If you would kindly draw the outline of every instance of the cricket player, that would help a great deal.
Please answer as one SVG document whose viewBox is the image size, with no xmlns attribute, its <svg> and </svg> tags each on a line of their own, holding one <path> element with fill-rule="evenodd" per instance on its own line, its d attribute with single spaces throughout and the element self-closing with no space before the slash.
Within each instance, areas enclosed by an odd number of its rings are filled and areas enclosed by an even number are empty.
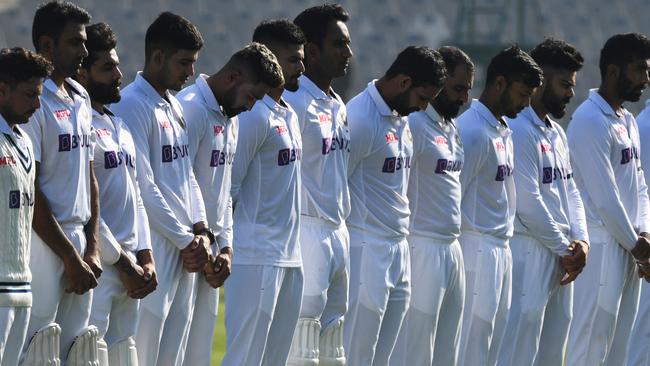
<svg viewBox="0 0 650 366">
<path fill-rule="evenodd" d="M 629 346 L 629 351 L 628 366 L 650 366 L 650 350 L 647 346 L 650 342 L 650 309 L 650 284 L 642 282 L 639 307 Z M 646 100 L 646 106 L 636 118 L 639 130 L 640 144 L 640 156 L 642 168 L 644 173 L 650 170 L 650 100 Z M 647 186 L 648 181 L 648 177 L 645 177 Z"/>
<path fill-rule="evenodd" d="M 302 154 L 302 143 L 296 114 L 282 97 L 284 90 L 298 90 L 298 79 L 304 70 L 303 62 L 305 37 L 296 25 L 284 19 L 260 23 L 253 33 L 253 41 L 264 44 L 274 53 L 282 70 L 283 86 L 273 88 L 251 110 L 239 116 L 239 133 L 236 155 L 232 169 L 232 186 L 231 191 L 234 209 L 234 254 L 232 274 L 225 285 L 225 293 L 227 346 L 222 366 L 285 365 L 300 311 L 303 283 L 302 263 L 298 232 L 300 221 L 300 169 Z"/>
<path fill-rule="evenodd" d="M 93 110 L 93 124 L 95 136 L 94 165 L 98 184 L 101 210 L 100 221 L 100 238 L 103 275 L 93 293 L 90 323 L 98 327 L 98 354 L 101 366 L 109 365 L 137 366 L 137 357 L 134 337 L 138 318 L 139 300 L 155 289 L 157 282 L 150 241 L 147 215 L 141 199 L 136 176 L 136 151 L 132 136 L 125 123 L 113 114 L 106 105 L 120 101 L 119 87 L 122 79 L 116 47 L 116 37 L 109 25 L 104 22 L 86 27 L 88 56 L 84 60 L 76 79 L 89 93 Z"/>
<path fill-rule="evenodd" d="M 230 198 L 232 166 L 236 151 L 238 125 L 237 115 L 252 108 L 255 103 L 268 93 L 270 89 L 282 86 L 282 71 L 273 53 L 262 44 L 252 43 L 234 54 L 222 69 L 211 76 L 200 74 L 194 84 L 183 89 L 177 96 L 183 108 L 188 132 L 190 157 L 193 162 L 194 172 L 205 202 L 208 223 L 217 239 L 213 252 L 218 254 L 205 272 L 204 279 L 196 280 L 194 307 L 188 344 L 184 360 L 185 365 L 200 365 L 209 366 L 214 330 L 218 307 L 218 289 L 230 274 L 232 257 L 232 204 Z"/>
<path fill-rule="evenodd" d="M 650 40 L 638 33 L 617 34 L 608 39 L 601 51 L 600 60 L 601 83 L 599 89 L 591 90 L 588 97 L 573 114 L 567 133 L 575 179 L 584 203 L 591 249 L 585 270 L 574 284 L 574 312 L 570 332 L 566 363 L 573 366 L 626 365 L 628 346 L 639 302 L 640 280 L 637 276 L 639 266 L 635 262 L 647 266 L 650 248 L 646 235 L 650 228 L 648 193 L 639 155 L 640 144 L 638 127 L 634 118 L 622 105 L 627 101 L 638 101 L 649 81 L 650 59 Z"/>
<path fill-rule="evenodd" d="M 339 95 L 334 92 L 331 84 L 334 79 L 345 76 L 352 53 L 349 33 L 345 23 L 349 18 L 347 11 L 339 4 L 327 4 L 309 8 L 300 13 L 294 21 L 302 30 L 307 40 L 305 47 L 305 73 L 300 78 L 300 88 L 295 92 L 285 92 L 284 97 L 297 113 L 303 145 L 303 164 L 301 168 L 301 219 L 300 238 L 303 268 L 305 279 L 301 311 L 290 354 L 289 365 L 301 366 L 318 364 L 322 366 L 344 365 L 346 360 L 342 340 L 344 317 L 347 310 L 349 271 L 349 236 L 344 222 L 350 211 L 350 204 L 347 176 L 349 153 L 349 135 L 345 105 Z"/>
<path fill-rule="evenodd" d="M 370 82 L 365 90 L 353 98 L 347 105 L 350 134 L 349 183 L 351 199 L 351 213 L 347 221 L 350 233 L 350 305 L 344 330 L 344 338 L 348 364 L 354 366 L 387 365 L 409 303 L 410 295 L 410 259 L 407 241 L 410 212 L 407 189 L 413 151 L 413 137 L 406 117 L 413 112 L 424 109 L 436 97 L 443 85 L 446 75 L 444 62 L 438 52 L 427 47 L 409 46 L 400 53 L 381 79 Z"/>
<path fill-rule="evenodd" d="M 160 14 L 148 28 L 145 39 L 145 63 L 143 71 L 138 73 L 134 81 L 123 90 L 121 101 L 113 107 L 115 114 L 122 118 L 131 132 L 136 150 L 137 179 L 148 218 L 153 256 L 155 261 L 158 285 L 156 291 L 140 301 L 140 315 L 135 338 L 138 349 L 138 365 L 143 366 L 166 365 L 181 365 L 187 342 L 191 317 L 191 301 L 196 272 L 202 272 L 211 254 L 210 245 L 214 238 L 207 225 L 202 195 L 194 176 L 189 151 L 189 140 L 186 120 L 183 116 L 181 105 L 169 90 L 178 91 L 194 71 L 193 67 L 203 43 L 200 33 L 187 19 L 169 12 Z"/>
<path fill-rule="evenodd" d="M 513 118 L 528 105 L 532 94 L 542 81 L 542 72 L 529 55 L 516 46 L 512 46 L 495 55 L 488 65 L 484 89 L 478 100 L 473 100 L 469 109 L 460 116 L 457 124 L 464 151 L 464 164 L 460 174 L 461 190 L 461 235 L 459 239 L 463 254 L 465 269 L 466 291 L 461 339 L 459 365 L 494 365 L 503 338 L 511 299 L 512 259 L 508 241 L 512 235 L 515 210 L 515 189 L 512 175 L 513 165 L 513 146 L 510 127 L 503 117 Z"/>
<path fill-rule="evenodd" d="M 459 138 L 454 119 L 462 106 L 468 102 L 474 74 L 474 64 L 463 51 L 455 47 L 446 46 L 439 49 L 448 73 L 443 89 L 424 111 L 412 113 L 408 118 L 413 137 L 413 153 L 408 191 L 409 206 L 411 211 L 408 240 L 411 264 L 411 300 L 390 363 L 395 366 L 408 365 L 456 365 L 458 361 L 458 350 L 465 293 L 464 266 L 459 240 L 461 220 L 460 211 L 461 198 L 460 174 L 464 159 L 463 147 Z"/>
<path fill-rule="evenodd" d="M 32 275 L 29 266 L 31 227 L 34 204 L 35 161 L 31 142 L 27 135 L 19 126 L 25 124 L 36 110 L 40 107 L 40 98 L 44 79 L 49 76 L 52 69 L 51 63 L 41 56 L 21 48 L 0 50 L 0 140 L 0 185 L 4 191 L 0 200 L 0 217 L 2 217 L 3 229 L 0 238 L 0 365 L 17 366 L 26 336 L 32 300 L 31 283 Z"/>
<path fill-rule="evenodd" d="M 83 9 L 71 3 L 54 1 L 40 6 L 35 13 L 32 30 L 34 46 L 37 52 L 52 62 L 54 68 L 50 78 L 44 82 L 40 108 L 23 128 L 32 141 L 36 169 L 35 200 L 30 258 L 33 276 L 32 280 L 33 302 L 25 345 L 24 365 L 41 364 L 41 359 L 60 359 L 61 364 L 74 364 L 96 361 L 97 329 L 88 324 L 92 299 L 92 292 L 102 271 L 99 255 L 98 238 L 99 198 L 93 166 L 93 154 L 94 134 L 91 122 L 92 111 L 89 97 L 85 89 L 70 77 L 76 75 L 87 52 L 84 43 L 86 39 L 85 27 L 91 16 Z M 42 344 L 56 344 L 59 325 L 61 329 L 59 354 L 51 354 L 52 348 Z"/>
<path fill-rule="evenodd" d="M 530 105 L 508 122 L 511 127 L 514 152 L 514 177 L 516 197 L 516 212 L 513 237 L 509 240 L 513 260 L 512 281 L 512 299 L 505 336 L 509 346 L 501 346 L 498 365 L 562 365 L 572 314 L 572 282 L 584 267 L 589 247 L 584 207 L 573 178 L 566 136 L 561 126 L 549 117 L 562 118 L 566 111 L 566 106 L 574 95 L 577 71 L 583 66 L 583 57 L 572 45 L 560 40 L 546 39 L 531 51 L 530 55 L 543 71 L 543 82 L 532 95 Z"/>
</svg>

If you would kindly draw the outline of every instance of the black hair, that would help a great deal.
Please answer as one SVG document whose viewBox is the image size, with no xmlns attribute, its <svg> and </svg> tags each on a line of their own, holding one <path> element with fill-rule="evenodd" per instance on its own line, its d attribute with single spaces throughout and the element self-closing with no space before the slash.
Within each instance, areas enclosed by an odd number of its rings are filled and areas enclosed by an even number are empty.
<svg viewBox="0 0 650 366">
<path fill-rule="evenodd" d="M 49 76 L 53 69 L 51 63 L 39 54 L 19 47 L 14 48 L 5 48 L 0 51 L 0 82 L 8 83 L 14 88 L 18 83 L 25 82 L 32 78 L 45 78 Z"/>
<path fill-rule="evenodd" d="M 650 58 L 650 40 L 642 34 L 636 33 L 628 33 L 624 34 L 617 34 L 608 39 L 601 50 L 600 55 L 599 66 L 602 79 L 605 77 L 608 65 L 613 64 L 622 67 L 636 60 L 646 60 Z"/>
<path fill-rule="evenodd" d="M 307 41 L 315 44 L 321 47 L 327 33 L 327 28 L 330 22 L 335 21 L 347 22 L 349 19 L 349 13 L 339 4 L 326 4 L 322 5 L 311 7 L 303 11 L 294 19 L 294 23 L 300 27 L 304 34 Z"/>
<path fill-rule="evenodd" d="M 542 71 L 532 58 L 517 45 L 513 45 L 495 55 L 488 65 L 486 79 L 486 85 L 491 85 L 498 76 L 503 76 L 508 83 L 517 82 L 521 82 L 530 87 L 540 87 L 543 77 Z"/>
<path fill-rule="evenodd" d="M 86 27 L 87 40 L 85 45 L 89 55 L 82 61 L 82 67 L 86 69 L 90 68 L 97 58 L 97 52 L 109 51 L 115 48 L 117 44 L 117 39 L 115 34 L 111 28 L 107 23 L 100 22 Z"/>
<path fill-rule="evenodd" d="M 162 12 L 148 28 L 145 37 L 145 64 L 155 49 L 162 49 L 167 56 L 175 53 L 180 50 L 199 51 L 203 45 L 203 39 L 198 29 L 187 19 L 179 15 L 169 12 Z"/>
<path fill-rule="evenodd" d="M 435 50 L 431 48 L 423 46 L 409 46 L 401 51 L 395 60 L 386 72 L 384 78 L 390 79 L 400 74 L 409 76 L 412 80 L 413 87 L 425 85 L 430 85 L 436 87 L 441 87 L 444 83 L 447 73 L 446 67 L 441 55 Z"/>
<path fill-rule="evenodd" d="M 537 64 L 543 69 L 548 67 L 575 72 L 579 71 L 583 67 L 584 59 L 580 52 L 572 45 L 562 40 L 551 38 L 547 38 L 530 51 L 530 55 Z"/>
<path fill-rule="evenodd" d="M 474 72 L 475 66 L 471 59 L 465 52 L 458 48 L 453 46 L 443 46 L 437 49 L 445 63 L 445 66 L 449 75 L 452 75 L 456 68 L 461 65 L 467 67 L 469 71 L 473 74 Z"/>
<path fill-rule="evenodd" d="M 39 39 L 43 36 L 48 36 L 54 39 L 56 42 L 62 33 L 66 25 L 71 22 L 84 25 L 89 23 L 91 18 L 90 14 L 82 8 L 72 3 L 59 1 L 59 0 L 41 4 L 36 11 L 34 16 L 32 30 L 32 41 L 36 50 L 39 51 Z"/>
<path fill-rule="evenodd" d="M 252 41 L 268 45 L 270 43 L 289 44 L 294 45 L 303 45 L 307 42 L 305 36 L 300 28 L 289 20 L 283 19 L 276 20 L 268 20 L 261 23 L 255 28 Z"/>
<path fill-rule="evenodd" d="M 278 88 L 284 84 L 284 80 L 281 67 L 278 62 L 274 54 L 264 45 L 256 42 L 254 42 L 233 54 L 228 63 L 232 65 L 241 65 L 251 72 L 255 82 L 261 82 L 273 88 Z"/>
</svg>

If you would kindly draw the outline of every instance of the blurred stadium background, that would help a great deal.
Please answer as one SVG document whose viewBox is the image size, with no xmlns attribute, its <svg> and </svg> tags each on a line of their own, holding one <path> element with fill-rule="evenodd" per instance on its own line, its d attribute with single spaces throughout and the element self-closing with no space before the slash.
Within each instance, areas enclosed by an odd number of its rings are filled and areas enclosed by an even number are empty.
<svg viewBox="0 0 650 366">
<path fill-rule="evenodd" d="M 578 74 L 576 94 L 562 123 L 567 124 L 572 111 L 586 96 L 589 88 L 598 87 L 600 80 L 598 65 L 599 52 L 606 39 L 615 33 L 636 32 L 650 34 L 650 23 L 647 18 L 648 0 L 629 0 L 612 2 L 604 0 L 340 0 L 352 16 L 348 23 L 354 55 L 348 76 L 338 82 L 337 87 L 346 100 L 361 91 L 369 80 L 381 76 L 400 50 L 411 43 L 435 47 L 450 44 L 463 48 L 477 63 L 475 86 L 472 95 L 477 97 L 482 87 L 486 63 L 499 50 L 516 41 L 527 51 L 547 36 L 563 39 L 575 45 L 584 55 L 586 62 L 584 69 Z M 92 13 L 92 22 L 104 21 L 110 24 L 118 36 L 118 48 L 125 85 L 132 80 L 144 62 L 144 38 L 147 27 L 160 12 L 167 10 L 183 15 L 197 25 L 206 41 L 196 66 L 196 72 L 211 74 L 216 71 L 234 51 L 250 41 L 254 27 L 263 19 L 280 18 L 292 19 L 304 8 L 323 2 L 310 0 L 72 0 Z M 43 0 L 0 0 L 0 47 L 21 46 L 32 49 L 31 30 L 34 11 Z M 221 307 L 215 344 L 215 365 L 221 358 L 225 341 Z M 626 105 L 635 114 L 642 110 L 645 97 L 640 102 Z"/>
</svg>

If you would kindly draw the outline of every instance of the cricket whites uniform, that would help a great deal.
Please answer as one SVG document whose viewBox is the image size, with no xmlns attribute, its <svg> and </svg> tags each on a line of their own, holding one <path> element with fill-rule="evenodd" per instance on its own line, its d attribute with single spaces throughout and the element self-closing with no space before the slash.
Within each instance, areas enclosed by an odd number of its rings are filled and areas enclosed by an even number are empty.
<svg viewBox="0 0 650 366">
<path fill-rule="evenodd" d="M 499 365 L 562 365 L 572 315 L 573 285 L 560 286 L 560 281 L 565 273 L 560 264 L 560 258 L 569 254 L 568 247 L 573 240 L 588 241 L 585 213 L 581 197 L 573 179 L 568 146 L 565 134 L 561 126 L 547 117 L 543 122 L 530 105 L 519 113 L 517 118 L 509 121 L 513 133 L 512 138 L 516 154 L 514 160 L 514 175 L 517 203 L 514 234 L 510 242 L 513 261 L 512 300 L 508 318 L 505 338 L 509 344 L 500 348 Z"/>
<path fill-rule="evenodd" d="M 344 338 L 349 365 L 387 365 L 408 307 L 410 295 L 410 261 L 407 240 L 410 210 L 407 195 L 408 180 L 413 150 L 413 137 L 409 128 L 407 117 L 399 115 L 388 106 L 375 86 L 375 81 L 371 81 L 363 92 L 353 98 L 347 105 L 350 139 L 349 184 L 351 200 L 351 212 L 347 222 L 350 233 L 350 305 L 344 330 Z"/>
<path fill-rule="evenodd" d="M 204 199 L 208 226 L 214 231 L 217 241 L 217 247 L 212 248 L 216 256 L 222 248 L 232 246 L 232 208 L 230 197 L 232 164 L 236 149 L 238 124 L 237 117 L 227 118 L 206 81 L 208 75 L 199 75 L 193 85 L 189 86 L 176 95 L 183 108 L 189 139 L 189 149 L 195 175 Z M 210 365 L 210 357 L 215 324 L 218 307 L 218 290 L 211 287 L 201 274 L 196 280 L 194 307 L 188 345 L 183 363 L 189 366 Z"/>
<path fill-rule="evenodd" d="M 408 118 L 414 141 L 411 173 L 408 190 L 408 198 L 411 211 L 408 241 L 411 261 L 411 297 L 409 309 L 403 322 L 396 346 L 390 361 L 392 366 L 413 365 L 457 365 L 465 293 L 465 276 L 462 254 L 458 238 L 460 234 L 461 216 L 460 212 L 461 196 L 460 174 L 464 160 L 463 148 L 454 121 L 445 121 L 430 104 L 426 110 L 410 114 Z"/>
<path fill-rule="evenodd" d="M 135 336 L 138 317 L 139 300 L 130 298 L 114 265 L 118 260 L 122 251 L 127 254 L 133 262 L 137 264 L 137 251 L 151 249 L 148 221 L 145 209 L 142 202 L 136 176 L 136 150 L 132 136 L 125 123 L 108 109 L 104 109 L 103 114 L 93 110 L 93 124 L 95 136 L 94 154 L 97 158 L 93 162 L 94 170 L 98 184 L 101 211 L 100 228 L 101 257 L 103 270 L 98 286 L 94 289 L 90 323 L 98 328 L 100 338 L 104 340 L 109 349 L 126 340 L 132 343 Z"/>
<path fill-rule="evenodd" d="M 639 308 L 629 346 L 628 366 L 650 366 L 650 336 L 650 284 L 642 280 Z M 650 101 L 646 101 L 646 107 L 636 118 L 638 126 L 640 141 L 640 155 L 643 172 L 650 171 L 650 109 L 648 108 Z M 646 176 L 646 186 L 648 182 L 648 178 Z"/>
<path fill-rule="evenodd" d="M 93 159 L 93 146 L 95 138 L 92 126 L 92 112 L 90 98 L 84 88 L 74 80 L 67 78 L 65 82 L 69 88 L 69 94 L 60 90 L 50 78 L 45 80 L 41 97 L 41 108 L 37 110 L 23 129 L 29 136 L 32 142 L 35 161 L 41 163 L 37 183 L 48 202 L 54 217 L 79 254 L 83 258 L 86 248 L 85 226 L 91 217 L 90 166 Z M 83 333 L 87 326 L 90 315 L 93 289 L 81 295 L 65 292 L 66 284 L 63 274 L 64 263 L 34 231 L 31 237 L 30 263 L 32 267 L 32 282 L 33 302 L 25 347 L 28 347 L 29 338 L 42 328 L 54 322 L 61 326 L 60 357 L 63 364 L 75 337 Z"/>
<path fill-rule="evenodd" d="M 225 284 L 227 347 L 222 366 L 264 365 L 269 366 L 286 364 L 300 310 L 303 285 L 301 253 L 298 235 L 300 220 L 300 172 L 302 153 L 302 145 L 298 121 L 294 110 L 283 102 L 278 103 L 267 94 L 249 111 L 239 115 L 239 135 L 236 155 L 232 170 L 232 196 L 234 211 L 234 250 L 232 274 Z"/>
<path fill-rule="evenodd" d="M 345 105 L 339 96 L 331 90 L 326 94 L 304 74 L 300 78 L 300 88 L 295 92 L 284 92 L 285 98 L 297 114 L 303 145 L 303 162 L 301 166 L 301 224 L 299 240 L 301 244 L 304 276 L 304 286 L 301 312 L 292 347 L 289 365 L 303 365 L 308 361 L 320 360 L 320 365 L 341 365 L 346 362 L 342 343 L 336 341 L 342 339 L 344 317 L 347 310 L 349 258 L 349 236 L 344 222 L 350 211 L 350 202 L 347 178 L 349 154 L 349 136 Z"/>
<path fill-rule="evenodd" d="M 4 118 L 0 114 L 0 185 L 2 189 L 0 196 L 0 215 L 3 228 L 0 238 L 0 365 L 17 366 L 26 335 L 32 301 L 31 282 L 32 276 L 29 266 L 31 226 L 33 213 L 34 195 L 35 165 L 31 142 L 26 134 L 17 126 L 12 130 Z"/>
<path fill-rule="evenodd" d="M 612 365 L 625 365 L 627 349 L 639 301 L 640 284 L 634 259 L 629 252 L 634 248 L 639 232 L 649 231 L 647 189 L 639 155 L 639 134 L 635 118 L 624 108 L 617 114 L 595 89 L 590 91 L 588 99 L 581 104 L 573 115 L 567 132 L 575 178 L 584 203 L 590 242 L 590 252 L 586 267 L 574 284 L 574 311 L 567 352 L 567 365 L 577 366 Z"/>
<path fill-rule="evenodd" d="M 180 252 L 194 239 L 193 224 L 200 221 L 206 221 L 202 197 L 193 173 L 189 150 L 188 136 L 181 106 L 175 97 L 168 92 L 163 99 L 139 72 L 134 81 L 123 90 L 121 101 L 113 107 L 114 112 L 124 120 L 131 131 L 136 150 L 137 177 L 143 202 L 148 216 L 152 246 L 158 282 L 157 289 L 140 301 L 140 318 L 136 333 L 136 341 L 138 348 L 138 361 L 140 366 L 167 365 L 180 365 L 185 351 L 191 317 L 191 299 L 196 275 L 184 269 Z"/>
<path fill-rule="evenodd" d="M 461 340 L 459 365 L 494 365 L 503 340 L 511 300 L 512 258 L 508 242 L 512 236 L 515 211 L 515 189 L 512 175 L 513 165 L 513 146 L 510 129 L 504 119 L 498 120 L 486 106 L 478 100 L 473 100 L 469 109 L 456 120 L 464 150 L 465 157 L 460 176 L 462 190 L 461 214 L 462 220 L 460 241 L 465 267 L 466 292 Z"/>
</svg>

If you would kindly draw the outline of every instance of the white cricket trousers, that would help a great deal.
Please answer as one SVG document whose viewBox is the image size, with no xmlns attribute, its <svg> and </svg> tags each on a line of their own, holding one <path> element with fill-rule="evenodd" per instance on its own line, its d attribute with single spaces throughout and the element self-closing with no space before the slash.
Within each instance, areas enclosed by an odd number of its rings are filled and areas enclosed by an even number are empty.
<svg viewBox="0 0 650 366">
<path fill-rule="evenodd" d="M 274 366 L 286 364 L 294 332 L 300 312 L 303 287 L 303 275 L 301 267 L 281 267 L 266 265 L 233 265 L 232 273 L 225 285 L 225 322 L 227 338 L 226 352 L 221 366 Z"/>
<path fill-rule="evenodd" d="M 32 286 L 33 300 L 28 329 L 23 350 L 25 352 L 32 336 L 41 328 L 53 322 L 57 323 L 61 327 L 60 346 L 60 358 L 63 365 L 67 358 L 67 354 L 76 336 L 80 335 L 89 324 L 93 289 L 81 295 L 64 292 L 68 285 L 64 277 L 64 266 L 62 261 L 32 229 L 31 240 L 30 265 L 32 276 Z M 74 229 L 63 227 L 64 234 L 73 244 L 82 259 L 86 249 L 86 239 L 82 227 Z"/>
<path fill-rule="evenodd" d="M 219 292 L 208 284 L 203 274 L 198 274 L 196 280 L 192 302 L 193 306 L 189 334 L 183 365 L 188 366 L 210 366 L 211 358 L 212 344 L 214 336 L 215 323 L 217 318 L 219 299 Z"/>
<path fill-rule="evenodd" d="M 18 366 L 19 358 L 25 341 L 30 313 L 30 307 L 0 307 L 0 365 L 5 366 Z"/>
<path fill-rule="evenodd" d="M 573 320 L 571 325 L 566 359 L 569 366 L 590 366 L 607 365 L 616 366 L 625 365 L 627 357 L 627 350 L 638 307 L 640 290 L 640 280 L 637 275 L 636 265 L 631 254 L 618 244 L 612 236 L 602 227 L 588 227 L 590 241 L 590 250 L 586 267 L 575 282 L 574 292 Z"/>
<path fill-rule="evenodd" d="M 628 348 L 629 350 L 628 366 L 650 366 L 650 284 L 643 280 L 642 282 L 639 308 L 631 338 L 631 340 Z"/>
<path fill-rule="evenodd" d="M 464 258 L 466 281 L 466 292 L 461 339 L 459 365 L 468 366 L 474 366 L 495 365 L 500 347 L 503 341 L 511 299 L 512 273 L 512 258 L 508 240 L 472 231 L 464 231 L 459 239 Z"/>
<path fill-rule="evenodd" d="M 498 366 L 540 365 L 562 365 L 572 316 L 573 294 L 573 283 L 563 286 L 559 285 L 564 273 L 560 263 L 560 257 L 544 246 L 538 240 L 526 235 L 515 234 L 510 240 L 510 245 L 513 261 L 512 299 L 505 337 L 507 346 L 502 346 L 499 355 Z"/>
<path fill-rule="evenodd" d="M 445 241 L 413 235 L 409 235 L 408 240 L 411 262 L 411 297 L 409 309 L 402 325 L 395 348 L 390 360 L 390 366 L 428 366 L 457 365 L 458 359 L 462 319 L 465 295 L 465 272 L 462 252 L 458 240 Z"/>
<path fill-rule="evenodd" d="M 156 290 L 140 301 L 140 317 L 135 336 L 139 366 L 155 366 L 159 365 L 172 366 L 178 366 L 182 365 L 188 338 L 192 306 L 191 302 L 196 275 L 188 272 L 184 269 L 179 249 L 154 230 L 151 230 L 151 240 L 158 282 Z"/>
<path fill-rule="evenodd" d="M 329 326 L 345 316 L 348 304 L 349 262 L 349 235 L 345 224 L 338 226 L 324 220 L 307 216 L 301 216 L 300 238 L 304 278 L 304 288 L 300 318 L 309 318 L 319 320 L 321 324 L 321 333 L 326 330 Z"/>
<path fill-rule="evenodd" d="M 136 329 L 138 318 L 139 300 L 128 297 L 126 289 L 120 280 L 118 271 L 112 264 L 102 263 L 103 269 L 98 285 L 94 290 L 89 325 L 95 325 L 98 329 L 98 339 L 104 339 L 109 348 L 115 344 L 130 337 L 135 337 Z M 135 261 L 135 257 L 130 258 Z"/>
<path fill-rule="evenodd" d="M 355 228 L 349 228 L 351 248 L 350 253 L 350 306 L 344 328 L 344 340 L 348 366 L 381 366 L 388 365 L 404 317 L 408 309 L 410 298 L 410 274 L 411 268 L 408 243 L 405 239 L 390 239 L 373 237 Z"/>
</svg>

